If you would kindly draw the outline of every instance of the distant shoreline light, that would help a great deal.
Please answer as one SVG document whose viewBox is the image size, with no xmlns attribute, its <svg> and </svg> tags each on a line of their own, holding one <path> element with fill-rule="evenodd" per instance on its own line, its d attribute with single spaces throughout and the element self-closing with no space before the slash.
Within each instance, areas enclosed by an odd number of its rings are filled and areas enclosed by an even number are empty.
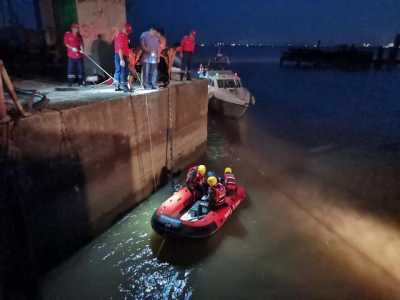
<svg viewBox="0 0 400 300">
<path fill-rule="evenodd" d="M 245 48 L 266 47 L 271 48 L 294 47 L 317 48 L 320 46 L 316 43 L 310 44 L 304 43 L 306 44 L 297 43 L 293 44 L 293 43 L 281 44 L 277 45 L 260 43 L 233 42 L 202 42 L 198 44 L 201 47 L 222 47 L 241 48 Z M 371 43 L 373 42 L 361 42 L 363 43 L 351 44 L 324 45 L 320 47 L 327 48 L 345 46 L 350 46 L 354 45 L 356 47 L 369 48 L 378 47 L 389 48 L 393 48 L 394 44 L 393 42 L 382 45 Z"/>
</svg>

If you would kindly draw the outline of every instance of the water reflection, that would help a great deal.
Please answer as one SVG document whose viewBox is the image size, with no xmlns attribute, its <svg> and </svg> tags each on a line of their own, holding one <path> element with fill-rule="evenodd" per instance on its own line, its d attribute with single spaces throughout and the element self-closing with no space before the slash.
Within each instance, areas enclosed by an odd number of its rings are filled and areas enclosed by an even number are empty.
<svg viewBox="0 0 400 300">
<path fill-rule="evenodd" d="M 208 152 L 204 161 L 210 169 L 220 172 L 228 165 L 233 168 L 240 182 L 248 189 L 249 197 L 213 237 L 202 240 L 177 240 L 158 236 L 151 230 L 150 219 L 153 212 L 171 192 L 169 186 L 160 190 L 95 241 L 49 275 L 45 283 L 45 299 L 322 299 L 399 299 L 399 231 L 392 214 L 379 212 L 382 206 L 377 204 L 380 194 L 385 194 L 392 207 L 399 207 L 393 202 L 399 190 L 389 181 L 390 190 L 376 185 L 376 175 L 367 187 L 359 184 L 386 164 L 385 160 L 372 155 L 369 149 L 360 149 L 328 139 L 329 143 L 322 144 L 298 143 L 285 136 L 261 130 L 253 118 L 246 118 L 238 122 L 210 119 Z M 382 177 L 393 180 L 389 173 L 382 173 Z M 367 151 L 370 156 L 359 155 Z"/>
</svg>

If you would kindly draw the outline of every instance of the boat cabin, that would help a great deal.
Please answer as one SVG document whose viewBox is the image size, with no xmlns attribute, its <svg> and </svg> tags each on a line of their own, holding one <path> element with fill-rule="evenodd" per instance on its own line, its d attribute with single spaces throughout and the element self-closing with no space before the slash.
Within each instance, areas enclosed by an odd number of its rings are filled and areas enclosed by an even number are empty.
<svg viewBox="0 0 400 300">
<path fill-rule="evenodd" d="M 222 89 L 234 89 L 241 88 L 242 86 L 241 79 L 234 73 L 230 71 L 224 72 L 216 72 L 210 71 L 207 77 L 209 86 Z"/>
</svg>

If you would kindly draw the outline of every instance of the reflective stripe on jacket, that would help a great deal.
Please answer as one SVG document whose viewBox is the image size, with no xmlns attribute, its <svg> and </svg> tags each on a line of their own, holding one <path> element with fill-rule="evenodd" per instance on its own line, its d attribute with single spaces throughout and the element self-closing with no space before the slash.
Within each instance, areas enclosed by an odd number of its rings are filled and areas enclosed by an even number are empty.
<svg viewBox="0 0 400 300">
<path fill-rule="evenodd" d="M 236 183 L 236 179 L 234 175 L 230 173 L 228 173 L 224 175 L 224 182 L 227 189 L 230 190 L 236 189 L 237 185 Z"/>
<path fill-rule="evenodd" d="M 226 196 L 226 190 L 223 184 L 219 183 L 218 183 L 213 187 L 211 188 L 212 194 L 213 199 L 215 206 L 219 206 L 223 204 L 224 204 L 225 194 Z"/>
</svg>

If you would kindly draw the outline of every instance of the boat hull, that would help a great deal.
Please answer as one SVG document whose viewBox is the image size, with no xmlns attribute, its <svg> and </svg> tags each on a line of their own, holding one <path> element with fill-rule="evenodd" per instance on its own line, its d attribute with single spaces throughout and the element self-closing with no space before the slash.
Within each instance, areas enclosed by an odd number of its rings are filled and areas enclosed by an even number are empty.
<svg viewBox="0 0 400 300">
<path fill-rule="evenodd" d="M 217 98 L 214 95 L 209 101 L 209 108 L 210 110 L 223 115 L 224 117 L 238 119 L 242 117 L 246 112 L 248 108 L 248 106 L 241 105 L 228 102 L 222 100 Z"/>
<path fill-rule="evenodd" d="M 192 221 L 181 218 L 194 202 L 188 189 L 184 188 L 177 192 L 163 203 L 155 212 L 152 217 L 151 222 L 152 227 L 159 235 L 183 238 L 205 238 L 211 236 L 220 229 L 236 209 L 246 198 L 246 193 L 244 187 L 238 186 L 235 194 L 225 196 L 225 205 L 214 210 L 209 211 L 205 216 L 198 220 Z"/>
</svg>

